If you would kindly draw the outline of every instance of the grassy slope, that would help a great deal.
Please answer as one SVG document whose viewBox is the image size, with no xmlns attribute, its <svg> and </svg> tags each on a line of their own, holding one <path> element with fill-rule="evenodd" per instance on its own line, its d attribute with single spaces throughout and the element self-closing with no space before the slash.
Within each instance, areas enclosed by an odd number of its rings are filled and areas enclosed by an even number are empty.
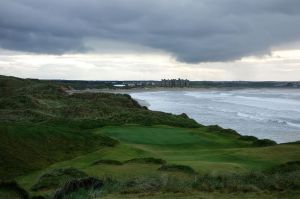
<svg viewBox="0 0 300 199">
<path fill-rule="evenodd" d="M 92 176 L 100 177 L 111 176 L 120 179 L 127 179 L 140 176 L 165 175 L 164 173 L 157 170 L 161 165 L 132 163 L 121 165 L 92 165 L 93 162 L 102 159 L 107 159 L 123 161 L 139 157 L 153 157 L 165 159 L 169 163 L 181 164 L 191 166 L 198 172 L 202 174 L 205 173 L 222 174 L 230 172 L 242 172 L 252 170 L 263 170 L 268 168 L 285 162 L 299 160 L 300 154 L 300 148 L 298 144 L 279 145 L 268 147 L 253 147 L 249 141 L 240 141 L 236 135 L 230 135 L 208 132 L 206 127 L 195 129 L 161 126 L 148 127 L 133 125 L 128 125 L 124 126 L 110 126 L 94 130 L 93 134 L 100 135 L 108 135 L 118 140 L 122 143 L 112 148 L 104 148 L 78 157 L 74 159 L 57 163 L 52 165 L 46 169 L 18 178 L 18 182 L 28 190 L 35 183 L 42 174 L 47 172 L 52 169 L 72 166 L 83 171 Z M 175 173 L 176 176 L 181 175 L 186 176 L 179 173 Z"/>
<path fill-rule="evenodd" d="M 3 121 L 29 121 L 33 122 L 42 121 L 47 121 L 51 124 L 55 125 L 58 123 L 72 127 L 76 126 L 80 128 L 93 128 L 111 124 L 125 124 L 132 123 L 145 125 L 162 124 L 174 126 L 191 127 L 195 127 L 200 126 L 195 121 L 184 116 L 174 115 L 156 111 L 149 111 L 142 107 L 128 95 L 104 93 L 89 93 L 68 95 L 65 91 L 67 87 L 54 82 L 50 83 L 36 80 L 25 80 L 16 78 L 12 78 L 0 76 L 0 119 Z"/>
<path fill-rule="evenodd" d="M 140 106 L 127 95 L 102 94 L 84 94 L 68 95 L 64 92 L 65 87 L 56 83 L 49 83 L 36 80 L 25 80 L 0 76 L 0 166 L 0 178 L 9 178 L 17 177 L 18 182 L 28 191 L 42 174 L 52 169 L 72 166 L 86 172 L 90 175 L 100 177 L 110 175 L 122 180 L 138 176 L 165 175 L 165 173 L 157 170 L 160 165 L 130 163 L 122 165 L 92 165 L 93 162 L 102 159 L 108 159 L 124 161 L 139 157 L 152 157 L 165 159 L 169 163 L 188 165 L 192 167 L 199 173 L 214 173 L 241 172 L 251 170 L 262 170 L 284 162 L 300 160 L 300 144 L 288 144 L 269 147 L 254 147 L 250 141 L 239 140 L 240 136 L 232 132 L 198 125 L 192 120 L 183 115 L 179 116 L 158 112 L 149 111 Z M 105 136 L 118 139 L 121 143 L 111 147 L 115 142 Z M 185 177 L 182 173 L 174 173 L 178 176 Z M 139 125 L 127 125 L 134 123 Z"/>
<path fill-rule="evenodd" d="M 145 109 L 139 105 L 128 95 L 102 93 L 94 94 L 83 94 L 69 95 L 65 92 L 66 86 L 53 82 L 34 80 L 27 80 L 10 77 L 0 76 L 0 167 L 0 179 L 12 178 L 36 169 L 40 169 L 55 162 L 65 160 L 92 151 L 106 143 L 110 145 L 110 141 L 102 136 L 89 134 L 89 129 L 103 126 L 109 124 L 117 124 L 136 123 L 145 125 L 162 124 L 181 126 L 199 126 L 195 121 L 185 117 L 159 112 L 153 112 Z"/>
<path fill-rule="evenodd" d="M 87 153 L 99 148 L 107 147 L 116 144 L 117 142 L 105 136 L 97 136 L 92 134 L 87 131 L 81 131 L 62 126 L 51 126 L 43 124 L 21 123 L 0 123 L 0 138 L 1 142 L 0 147 L 0 174 L 1 178 L 11 178 L 30 171 L 43 168 L 56 162 L 75 157 L 79 155 Z"/>
</svg>

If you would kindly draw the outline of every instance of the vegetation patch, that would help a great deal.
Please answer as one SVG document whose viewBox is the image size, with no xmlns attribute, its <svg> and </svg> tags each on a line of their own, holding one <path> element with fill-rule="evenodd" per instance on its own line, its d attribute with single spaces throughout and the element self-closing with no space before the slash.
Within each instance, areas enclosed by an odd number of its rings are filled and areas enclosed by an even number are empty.
<svg viewBox="0 0 300 199">
<path fill-rule="evenodd" d="M 102 159 L 104 160 L 98 160 L 92 163 L 92 165 L 99 165 L 103 164 L 112 165 L 122 165 L 124 164 L 120 161 L 107 159 Z"/>
<path fill-rule="evenodd" d="M 211 126 L 207 126 L 207 128 L 208 132 L 221 133 L 229 135 L 233 135 L 234 136 L 240 137 L 240 134 L 234 130 L 232 129 L 225 129 L 217 125 L 209 125 Z"/>
<path fill-rule="evenodd" d="M 62 187 L 55 192 L 54 195 L 53 199 L 62 199 L 69 194 L 73 192 L 75 192 L 81 189 L 85 189 L 87 190 L 91 189 L 95 190 L 96 189 L 100 189 L 103 185 L 103 181 L 100 180 L 95 178 L 89 177 L 87 178 L 72 180 L 64 184 L 63 187 Z"/>
<path fill-rule="evenodd" d="M 173 174 L 162 175 L 142 176 L 124 180 L 120 179 L 107 179 L 103 181 L 104 185 L 101 189 L 101 198 L 108 194 L 122 194 L 125 198 L 127 194 L 143 194 L 144 196 L 162 192 L 167 193 L 185 193 L 187 194 L 193 192 L 212 193 L 216 192 L 232 194 L 239 193 L 257 193 L 266 192 L 271 193 L 285 191 L 293 192 L 298 191 L 300 187 L 299 178 L 300 173 L 271 174 L 256 172 L 248 172 L 250 173 L 236 174 L 238 173 L 223 175 L 214 175 L 210 174 L 200 175 L 179 175 Z M 89 196 L 96 195 L 97 189 L 93 195 L 93 191 L 88 194 Z"/>
<path fill-rule="evenodd" d="M 287 162 L 283 164 L 277 165 L 279 166 L 272 167 L 272 168 L 267 170 L 268 173 L 273 173 L 271 174 L 278 173 L 284 173 L 300 171 L 300 161 L 289 161 L 291 162 Z"/>
<path fill-rule="evenodd" d="M 183 165 L 178 165 L 172 164 L 174 165 L 163 165 L 157 170 L 163 171 L 178 172 L 182 172 L 190 174 L 194 174 L 197 172 L 194 169 L 189 166 Z"/>
<path fill-rule="evenodd" d="M 266 173 L 254 172 L 243 174 L 236 174 L 238 173 L 227 175 L 220 175 L 216 176 L 212 175 L 208 175 L 199 176 L 195 179 L 193 183 L 193 187 L 198 190 L 211 192 L 214 191 L 241 192 L 254 192 L 264 190 L 272 191 L 293 190 L 298 190 L 300 187 L 300 173 L 293 173 L 295 172 L 290 173 L 270 175 Z"/>
<path fill-rule="evenodd" d="M 258 138 L 254 136 L 245 135 L 241 135 L 239 139 L 239 140 L 248 141 L 254 142 L 258 140 Z"/>
<path fill-rule="evenodd" d="M 87 174 L 79 170 L 72 168 L 62 168 L 60 169 L 56 169 L 52 170 L 47 173 L 44 174 L 39 178 L 37 183 L 33 185 L 31 189 L 32 191 L 36 191 L 44 189 L 51 189 L 56 188 L 60 186 L 68 181 L 75 179 L 87 177 Z"/>
<path fill-rule="evenodd" d="M 106 136 L 100 135 L 95 135 L 88 130 L 83 130 L 72 128 L 62 124 L 37 123 L 29 122 L 0 122 L 0 179 L 12 179 L 18 176 L 29 172 L 35 170 L 44 168 L 53 163 L 70 159 L 75 157 L 95 150 L 101 148 L 115 146 L 118 142 Z"/>
<path fill-rule="evenodd" d="M 264 147 L 277 145 L 278 144 L 274 141 L 269 139 L 259 139 L 253 142 L 253 146 L 258 147 Z"/>
<path fill-rule="evenodd" d="M 146 158 L 136 158 L 125 161 L 124 163 L 135 163 L 150 164 L 166 164 L 166 161 L 162 159 L 150 157 Z"/>
</svg>

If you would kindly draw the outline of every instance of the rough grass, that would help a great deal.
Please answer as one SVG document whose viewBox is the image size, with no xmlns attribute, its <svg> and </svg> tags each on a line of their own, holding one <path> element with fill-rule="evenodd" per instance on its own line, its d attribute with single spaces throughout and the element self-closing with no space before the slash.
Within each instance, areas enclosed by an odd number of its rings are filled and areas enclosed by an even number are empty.
<svg viewBox="0 0 300 199">
<path fill-rule="evenodd" d="M 48 172 L 39 177 L 38 181 L 31 187 L 31 190 L 34 191 L 46 189 L 48 190 L 50 189 L 57 188 L 60 186 L 61 186 L 68 181 L 75 179 L 87 177 L 87 174 L 79 170 L 72 168 L 63 168 L 59 169 L 55 169 Z"/>
<path fill-rule="evenodd" d="M 194 169 L 188 166 L 184 165 L 177 165 L 173 164 L 171 165 L 163 165 L 157 170 L 162 171 L 177 172 L 181 172 L 190 174 L 194 174 L 196 173 Z"/>
<path fill-rule="evenodd" d="M 97 135 L 84 131 L 61 126 L 52 126 L 44 124 L 32 123 L 15 123 L 7 122 L 5 123 L 0 123 L 0 178 L 6 179 L 15 177 L 21 174 L 27 173 L 34 170 L 41 169 L 51 164 L 78 156 L 90 152 L 99 148 L 114 146 L 117 142 L 106 136 Z"/>
<path fill-rule="evenodd" d="M 166 192 L 158 193 L 150 193 L 128 194 L 127 195 L 121 194 L 113 194 L 107 195 L 102 197 L 102 196 L 97 197 L 97 196 L 92 197 L 90 198 L 97 199 L 138 199 L 142 198 L 147 199 L 171 199 L 169 198 L 176 199 L 242 199 L 240 198 L 247 199 L 256 199 L 260 198 L 267 199 L 276 199 L 281 198 L 298 199 L 300 192 L 260 192 L 238 193 L 232 193 L 216 192 L 210 193 L 206 192 L 192 191 L 193 192 L 179 193 Z"/>
<path fill-rule="evenodd" d="M 91 190 L 98 189 L 102 188 L 103 184 L 103 181 L 100 180 L 95 178 L 89 177 L 88 178 L 76 179 L 69 181 L 66 183 L 59 189 L 54 193 L 53 199 L 62 199 L 68 197 L 68 195 L 74 192 L 78 191 L 82 189 L 87 190 Z"/>
<path fill-rule="evenodd" d="M 251 172 L 244 174 L 232 174 L 216 176 L 207 174 L 208 175 L 196 175 L 188 177 L 181 177 L 174 175 L 161 175 L 143 176 L 122 180 L 110 178 L 106 178 L 102 180 L 104 186 L 99 189 L 97 189 L 87 192 L 72 193 L 72 198 L 76 198 L 76 196 L 86 198 L 102 198 L 114 194 L 119 193 L 125 198 L 134 194 L 143 194 L 145 197 L 148 196 L 154 195 L 159 198 L 159 194 L 164 193 L 180 193 L 189 198 L 190 193 L 196 192 L 209 195 L 215 195 L 212 193 L 222 193 L 226 195 L 239 195 L 239 193 L 254 195 L 258 195 L 265 192 L 276 193 L 283 191 L 296 194 L 300 186 L 299 178 L 300 173 L 280 174 L 271 174 L 256 172 Z"/>
<path fill-rule="evenodd" d="M 43 121 L 63 123 L 66 126 L 72 127 L 76 126 L 80 128 L 95 128 L 110 124 L 115 125 L 132 123 L 144 125 L 153 125 L 162 124 L 174 126 L 189 127 L 197 127 L 201 125 L 184 115 L 176 115 L 155 111 L 150 111 L 142 107 L 128 95 L 124 94 L 100 93 L 86 93 L 69 95 L 66 91 L 69 86 L 59 82 L 53 82 L 34 80 L 29 80 L 0 76 L 0 106 L 0 119 L 3 121 Z"/>
<path fill-rule="evenodd" d="M 286 173 L 295 171 L 299 171 L 300 173 L 300 161 L 289 161 L 291 162 L 287 162 L 283 164 L 278 165 L 267 170 L 268 173 Z"/>
</svg>

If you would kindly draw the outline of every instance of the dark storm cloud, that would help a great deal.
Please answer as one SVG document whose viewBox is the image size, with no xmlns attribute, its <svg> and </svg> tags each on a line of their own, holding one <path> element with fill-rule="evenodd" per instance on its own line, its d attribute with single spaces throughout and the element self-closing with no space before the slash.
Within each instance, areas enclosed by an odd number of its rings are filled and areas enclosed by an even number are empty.
<svg viewBox="0 0 300 199">
<path fill-rule="evenodd" d="M 270 48 L 279 45 L 298 40 L 300 39 L 300 1 L 296 0 L 153 0 L 149 1 L 145 0 L 53 0 L 49 1 L 33 0 L 0 0 L 0 47 L 8 49 L 40 53 L 49 53 L 80 52 L 88 50 L 85 44 L 88 39 L 101 40 L 111 40 L 141 45 L 170 52 L 180 60 L 188 62 L 221 61 L 235 60 L 247 55 L 261 55 L 269 52 Z"/>
</svg>

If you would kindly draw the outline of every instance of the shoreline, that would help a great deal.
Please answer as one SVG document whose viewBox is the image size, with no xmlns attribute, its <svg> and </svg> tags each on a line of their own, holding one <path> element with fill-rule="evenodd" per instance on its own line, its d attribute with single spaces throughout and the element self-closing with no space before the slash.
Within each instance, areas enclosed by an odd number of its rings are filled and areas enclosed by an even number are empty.
<svg viewBox="0 0 300 199">
<path fill-rule="evenodd" d="M 243 88 L 244 89 L 235 89 L 229 88 L 231 89 L 225 88 L 227 89 L 221 88 L 223 89 L 217 88 L 136 88 L 132 89 L 96 89 L 74 90 L 69 90 L 70 95 L 71 94 L 76 93 L 102 93 L 127 94 L 131 96 L 133 100 L 135 100 L 140 106 L 144 106 L 151 110 L 151 103 L 144 99 L 140 99 L 137 97 L 132 97 L 136 95 L 133 94 L 146 93 L 148 93 L 148 95 L 160 95 L 160 91 L 163 96 L 164 92 L 166 92 L 170 91 L 182 93 L 187 92 L 209 92 L 220 91 L 227 92 L 240 90 L 241 91 L 251 90 L 255 90 L 259 92 L 263 92 L 265 90 L 271 90 L 275 91 L 277 90 L 281 90 L 284 92 L 288 90 L 293 91 L 295 90 L 293 89 L 279 89 L 271 88 L 273 89 L 263 88 L 255 89 L 251 88 L 247 89 Z M 292 142 L 299 141 L 298 139 L 294 140 L 278 140 L 278 139 L 271 136 L 266 137 L 264 136 L 262 137 L 256 134 L 254 134 L 250 132 L 245 131 L 245 132 L 238 128 L 238 127 L 231 126 L 228 128 L 234 129 L 242 135 L 252 135 L 256 137 L 275 140 L 278 143 L 287 143 Z M 221 124 L 216 122 L 210 125 L 216 124 L 222 126 L 223 128 L 227 128 L 229 127 L 225 127 Z M 198 122 L 197 117 L 191 117 L 199 123 L 204 124 L 199 121 Z M 161 110 L 160 111 L 171 113 L 173 113 L 169 111 Z"/>
<path fill-rule="evenodd" d="M 152 88 L 141 88 L 121 89 L 111 89 L 107 88 L 101 89 L 89 89 L 89 88 L 81 90 L 77 89 L 72 89 L 65 91 L 70 94 L 79 93 L 115 93 L 126 94 L 144 92 L 150 92 L 179 91 L 226 91 L 245 90 L 262 90 L 266 89 L 271 90 L 295 90 L 295 88 L 228 88 L 230 87 L 224 88 L 213 87 L 209 88 L 197 88 L 185 87 L 181 88 L 175 87 L 172 88 L 168 87 L 156 87 Z"/>
</svg>

